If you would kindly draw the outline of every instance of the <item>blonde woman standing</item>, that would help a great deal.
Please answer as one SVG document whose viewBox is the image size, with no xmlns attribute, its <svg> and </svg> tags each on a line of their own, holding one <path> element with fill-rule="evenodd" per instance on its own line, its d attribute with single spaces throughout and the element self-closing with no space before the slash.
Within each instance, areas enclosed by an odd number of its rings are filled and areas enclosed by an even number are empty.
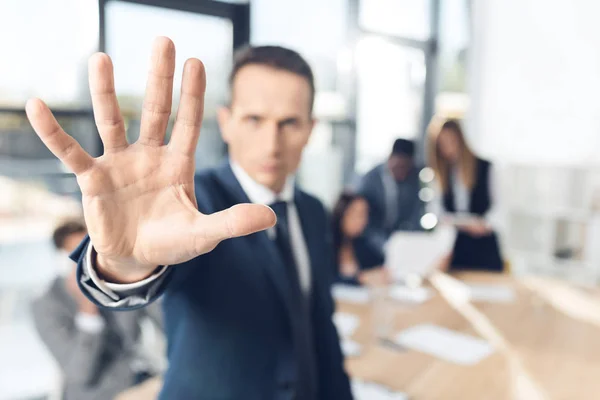
<svg viewBox="0 0 600 400">
<path fill-rule="evenodd" d="M 471 217 L 463 223 L 457 223 L 458 232 L 448 266 L 450 270 L 472 270 L 503 271 L 503 262 L 496 230 L 498 223 L 497 193 L 495 189 L 497 179 L 493 177 L 491 163 L 476 156 L 466 143 L 460 124 L 455 120 L 447 120 L 442 124 L 431 123 L 428 139 L 428 160 L 435 173 L 440 189 L 439 199 L 442 212 L 442 220 L 450 215 L 467 214 Z"/>
</svg>

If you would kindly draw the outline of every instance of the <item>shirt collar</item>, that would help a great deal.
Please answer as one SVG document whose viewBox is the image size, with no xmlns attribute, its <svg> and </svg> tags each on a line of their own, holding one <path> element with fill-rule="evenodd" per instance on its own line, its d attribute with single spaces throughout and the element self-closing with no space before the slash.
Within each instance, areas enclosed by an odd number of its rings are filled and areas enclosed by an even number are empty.
<svg viewBox="0 0 600 400">
<path fill-rule="evenodd" d="M 295 180 L 292 175 L 288 176 L 281 192 L 278 194 L 266 187 L 260 184 L 250 177 L 246 171 L 238 164 L 234 161 L 230 159 L 230 164 L 235 177 L 251 202 L 257 204 L 263 204 L 267 205 L 272 204 L 278 201 L 292 202 L 294 197 L 294 190 Z"/>
</svg>

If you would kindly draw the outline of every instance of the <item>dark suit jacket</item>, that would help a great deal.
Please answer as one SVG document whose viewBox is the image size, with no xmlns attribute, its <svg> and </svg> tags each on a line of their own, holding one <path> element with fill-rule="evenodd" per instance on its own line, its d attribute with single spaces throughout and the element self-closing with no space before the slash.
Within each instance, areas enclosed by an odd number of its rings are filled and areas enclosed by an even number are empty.
<svg viewBox="0 0 600 400">
<path fill-rule="evenodd" d="M 398 208 L 398 218 L 394 221 L 388 221 L 386 213 L 386 192 L 382 177 L 384 168 L 386 168 L 386 164 L 380 164 L 367 173 L 361 180 L 359 184 L 358 191 L 367 201 L 369 205 L 369 221 L 364 236 L 368 238 L 371 242 L 382 248 L 384 244 L 392 233 L 399 230 L 406 231 L 417 231 L 422 230 L 420 220 L 424 212 L 424 204 L 419 198 L 420 182 L 418 176 L 419 168 L 415 167 L 405 182 L 402 183 L 408 192 L 402 204 L 397 204 Z"/>
<path fill-rule="evenodd" d="M 164 293 L 165 326 L 168 339 L 169 368 L 166 374 L 161 399 L 177 400 L 202 399 L 294 399 L 295 362 L 290 327 L 296 316 L 290 312 L 292 301 L 284 266 L 274 243 L 264 231 L 244 237 L 224 241 L 211 252 L 178 266 L 170 268 L 152 298 Z M 344 370 L 338 335 L 332 321 L 334 306 L 330 293 L 330 286 L 333 280 L 333 251 L 328 233 L 329 225 L 325 210 L 318 200 L 298 190 L 294 196 L 310 256 L 312 279 L 312 332 L 316 349 L 319 399 L 351 399 L 349 381 Z M 233 174 L 228 163 L 218 168 L 207 171 L 196 177 L 196 194 L 199 210 L 204 213 L 213 213 L 227 208 L 235 204 L 249 201 Z M 93 285 L 85 276 L 80 276 L 81 287 L 94 301 L 98 300 Z M 75 256 L 79 260 L 81 274 L 83 245 Z"/>
</svg>

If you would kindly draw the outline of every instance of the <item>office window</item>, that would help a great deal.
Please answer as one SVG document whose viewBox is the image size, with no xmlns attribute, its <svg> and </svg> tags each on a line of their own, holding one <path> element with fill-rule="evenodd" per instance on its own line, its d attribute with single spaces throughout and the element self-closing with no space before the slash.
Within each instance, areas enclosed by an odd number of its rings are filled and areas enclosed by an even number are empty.
<svg viewBox="0 0 600 400">
<path fill-rule="evenodd" d="M 0 207 L 0 216 L 8 218 L 33 215 L 34 211 L 31 202 L 12 195 L 19 192 L 27 193 L 28 187 L 33 187 L 40 194 L 29 198 L 35 202 L 52 192 L 77 197 L 77 187 L 73 179 L 35 134 L 24 112 L 25 101 L 32 97 L 41 97 L 53 109 L 59 122 L 88 152 L 97 155 L 96 132 L 90 108 L 91 104 L 87 80 L 87 63 L 89 56 L 98 49 L 98 2 L 94 0 L 58 0 L 49 2 L 45 0 L 9 1 L 0 1 L 0 42 L 0 108 L 6 108 L 0 112 L 0 189 L 4 201 Z M 41 222 L 43 212 L 35 215 Z M 25 229 L 24 224 L 16 223 L 17 227 Z M 9 185 L 17 190 L 8 190 Z"/>
<path fill-rule="evenodd" d="M 233 49 L 233 24 L 229 19 L 182 11 L 116 1 L 109 1 L 106 6 L 106 51 L 112 57 L 115 67 L 115 84 L 121 107 L 128 120 L 128 140 L 134 142 L 139 132 L 139 116 L 144 95 L 152 43 L 155 36 L 166 36 L 172 39 L 176 48 L 176 65 L 173 90 L 173 121 L 179 101 L 182 72 L 185 60 L 192 57 L 202 60 L 206 69 L 207 82 L 202 132 L 196 152 L 196 165 L 198 169 L 218 163 L 224 155 L 225 150 L 216 121 L 217 108 L 225 103 L 228 91 L 228 75 L 232 65 Z M 170 134 L 171 125 L 167 134 L 167 139 Z"/>
<path fill-rule="evenodd" d="M 251 44 L 256 45 L 263 45 L 267 44 L 280 45 L 294 49 L 304 56 L 310 64 L 314 72 L 318 91 L 331 91 L 336 89 L 338 60 L 339 53 L 346 40 L 347 28 L 347 0 L 307 0 L 294 2 L 277 0 L 253 0 L 251 18 Z"/>
<path fill-rule="evenodd" d="M 431 0 L 359 0 L 359 24 L 361 28 L 371 32 L 398 36 L 420 40 L 427 40 L 430 36 L 430 4 Z"/>
<path fill-rule="evenodd" d="M 439 38 L 440 50 L 439 56 L 440 64 L 440 91 L 445 92 L 466 92 L 467 59 L 471 24 L 469 12 L 469 0 L 447 0 L 440 3 L 440 40 Z"/>
<path fill-rule="evenodd" d="M 87 85 L 87 59 L 97 49 L 98 37 L 98 2 L 94 0 L 46 0 L 8 1 L 0 1 L 0 53 L 2 57 L 0 64 L 0 106 L 22 108 L 29 97 L 40 97 L 52 106 L 63 108 L 86 108 L 90 106 L 89 91 Z"/>
<path fill-rule="evenodd" d="M 231 67 L 232 55 L 233 28 L 230 20 L 212 16 L 117 1 L 111 1 L 106 4 L 106 51 L 112 58 L 115 65 L 115 85 L 123 109 L 136 113 L 140 111 L 146 84 L 146 73 L 148 69 L 153 39 L 157 36 L 167 36 L 174 41 L 176 49 L 176 66 L 174 82 L 174 111 L 178 102 L 184 61 L 192 56 L 201 59 L 206 67 L 207 82 L 205 106 L 205 118 L 214 118 L 217 106 L 225 100 L 228 73 Z"/>
<path fill-rule="evenodd" d="M 424 83 L 426 72 L 423 50 L 401 46 L 378 36 L 365 36 L 358 43 L 356 53 L 358 82 L 357 105 L 357 155 L 356 170 L 361 174 L 387 157 L 394 140 L 399 137 L 415 139 L 419 136 L 422 115 Z"/>
</svg>

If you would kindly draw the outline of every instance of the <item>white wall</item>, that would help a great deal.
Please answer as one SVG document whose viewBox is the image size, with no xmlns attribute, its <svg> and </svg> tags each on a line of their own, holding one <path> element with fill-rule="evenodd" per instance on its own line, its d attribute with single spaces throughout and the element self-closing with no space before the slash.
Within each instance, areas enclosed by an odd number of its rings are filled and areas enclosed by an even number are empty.
<svg viewBox="0 0 600 400">
<path fill-rule="evenodd" d="M 291 48 L 304 56 L 311 65 L 315 74 L 318 91 L 335 89 L 337 76 L 337 67 L 339 52 L 344 44 L 346 36 L 346 30 L 347 0 L 304 0 L 300 1 L 288 0 L 251 0 L 251 44 L 256 45 L 279 45 Z"/>
<path fill-rule="evenodd" d="M 471 108 L 469 114 L 468 133 L 475 147 L 483 154 L 496 160 L 525 162 L 539 164 L 574 164 L 595 161 L 600 151 L 600 24 L 597 19 L 600 14 L 600 2 L 588 0 L 473 0 L 474 29 L 472 39 L 470 82 Z"/>
</svg>

